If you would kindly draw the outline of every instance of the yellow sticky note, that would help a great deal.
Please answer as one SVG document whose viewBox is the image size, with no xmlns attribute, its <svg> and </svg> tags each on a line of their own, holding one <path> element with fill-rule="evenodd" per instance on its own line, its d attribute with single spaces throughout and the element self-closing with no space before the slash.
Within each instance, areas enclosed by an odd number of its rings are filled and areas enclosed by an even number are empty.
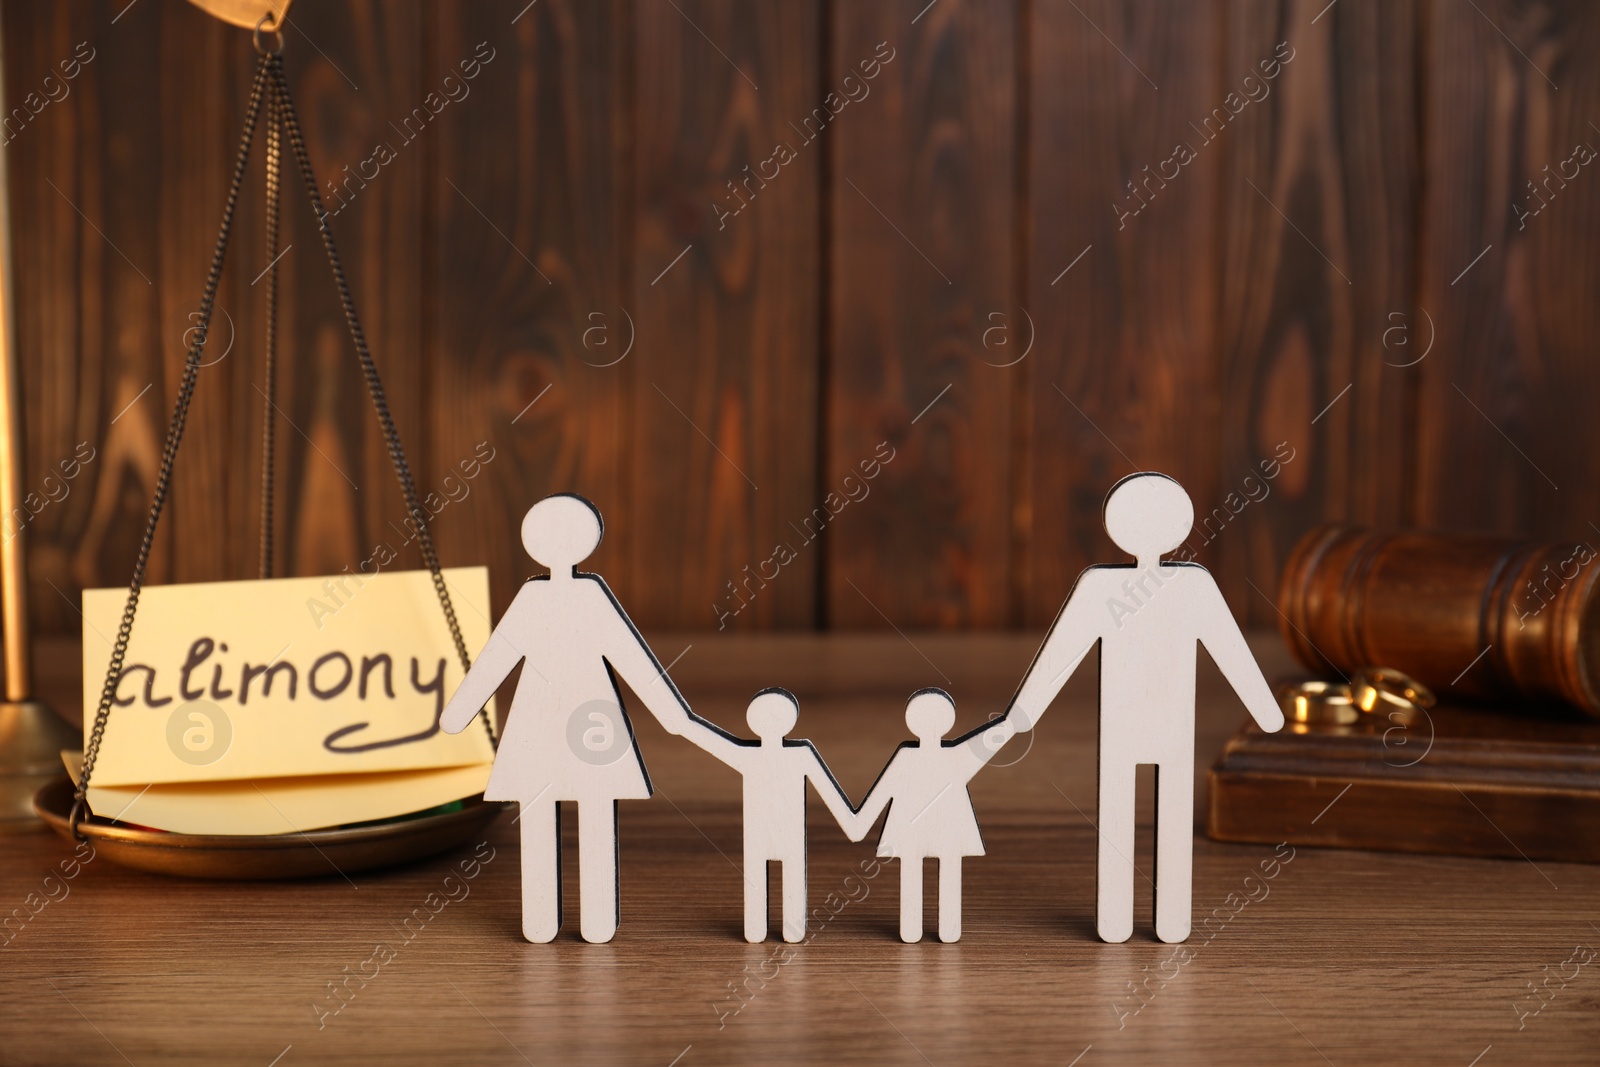
<svg viewBox="0 0 1600 1067">
<path fill-rule="evenodd" d="M 206 832 L 231 832 L 214 824 L 253 809 L 250 825 L 279 824 L 271 829 L 237 829 L 241 833 L 283 832 L 285 819 L 303 829 L 414 811 L 479 791 L 494 753 L 481 728 L 450 736 L 438 728 L 439 713 L 462 678 L 462 668 L 428 571 L 161 586 L 144 589 L 91 782 L 90 807 L 103 814 L 95 796 L 112 805 L 146 787 L 160 800 L 129 820 L 177 830 L 156 811 L 176 811 L 181 799 L 219 804 Z M 84 701 L 91 714 L 98 705 L 126 598 L 125 588 L 84 591 Z M 479 567 L 443 571 L 469 655 L 482 648 L 490 631 L 487 569 Z M 291 811 L 272 812 L 273 797 L 290 797 Z M 410 791 L 403 772 L 417 772 Z"/>
<path fill-rule="evenodd" d="M 119 822 L 191 834 L 242 835 L 286 834 L 384 818 L 418 811 L 483 792 L 490 769 L 486 763 L 459 767 L 333 776 L 314 776 L 257 780 L 99 787 L 92 784 L 87 797 L 95 814 Z"/>
</svg>

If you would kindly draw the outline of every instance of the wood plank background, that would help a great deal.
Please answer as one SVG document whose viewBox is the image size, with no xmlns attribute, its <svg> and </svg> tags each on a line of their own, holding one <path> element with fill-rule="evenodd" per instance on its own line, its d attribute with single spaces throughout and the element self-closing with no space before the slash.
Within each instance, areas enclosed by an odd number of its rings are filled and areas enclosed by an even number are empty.
<svg viewBox="0 0 1600 1067">
<path fill-rule="evenodd" d="M 1323 519 L 1600 538 L 1598 370 L 1600 181 L 1579 158 L 1600 144 L 1600 10 L 1577 0 L 1207 0 L 891 0 L 631 0 L 424 4 L 299 0 L 289 20 L 285 61 L 353 287 L 420 485 L 443 503 L 433 525 L 446 564 L 488 563 L 498 611 L 531 568 L 516 539 L 521 511 L 546 492 L 576 490 L 598 503 L 613 532 L 593 559 L 642 625 L 691 629 L 1004 628 L 1046 623 L 1085 564 L 1114 557 L 1098 521 L 1104 491 L 1125 472 L 1155 467 L 1181 478 L 1209 523 L 1190 542 L 1244 616 L 1270 622 L 1277 566 L 1298 534 Z M 13 211 L 27 428 L 26 488 L 46 503 L 25 521 L 33 615 L 40 630 L 75 630 L 79 590 L 127 581 L 221 208 L 254 58 L 248 37 L 175 0 L 48 5 L 6 0 L 3 21 Z M 352 570 L 384 548 L 418 563 L 297 176 L 286 176 L 277 449 L 280 573 Z M 252 576 L 260 515 L 262 182 L 258 165 L 248 181 L 210 344 L 151 578 L 162 583 Z M 59 465 L 91 447 L 94 458 L 64 482 Z"/>
</svg>

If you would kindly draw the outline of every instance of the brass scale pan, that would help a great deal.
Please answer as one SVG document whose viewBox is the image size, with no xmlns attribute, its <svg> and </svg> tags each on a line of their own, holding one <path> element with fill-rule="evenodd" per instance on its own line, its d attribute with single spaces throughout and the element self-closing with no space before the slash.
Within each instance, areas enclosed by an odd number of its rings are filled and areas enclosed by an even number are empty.
<svg viewBox="0 0 1600 1067">
<path fill-rule="evenodd" d="M 462 810 L 380 823 L 276 835 L 246 836 L 185 834 L 129 827 L 94 816 L 80 821 L 78 830 L 98 854 L 120 865 L 155 873 L 207 879 L 255 880 L 329 877 L 407 862 L 458 847 L 480 832 L 509 805 L 483 801 L 480 795 L 464 801 Z M 65 773 L 35 794 L 34 808 L 41 818 L 67 841 L 74 841 L 69 821 L 75 789 Z"/>
</svg>

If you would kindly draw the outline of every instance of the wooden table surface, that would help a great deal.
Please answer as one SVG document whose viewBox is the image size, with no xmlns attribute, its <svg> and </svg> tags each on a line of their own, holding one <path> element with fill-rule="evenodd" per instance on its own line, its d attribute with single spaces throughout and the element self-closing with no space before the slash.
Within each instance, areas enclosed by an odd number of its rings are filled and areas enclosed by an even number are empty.
<svg viewBox="0 0 1600 1067">
<path fill-rule="evenodd" d="M 897 872 L 844 839 L 812 797 L 810 902 L 837 912 L 802 945 L 747 945 L 741 937 L 739 778 L 638 714 L 638 738 L 658 795 L 621 805 L 622 925 L 613 943 L 593 946 L 576 939 L 574 820 L 566 820 L 568 926 L 554 944 L 530 945 L 519 936 L 518 845 L 508 816 L 456 853 L 395 870 L 295 883 L 226 884 L 171 880 L 91 862 L 0 947 L 0 1062 L 157 1064 L 621 1063 L 686 1067 L 715 1063 L 1027 1063 L 1424 1064 L 1595 1063 L 1600 1054 L 1600 868 L 1591 866 L 1227 845 L 1196 836 L 1195 933 L 1181 949 L 1153 939 L 1149 882 L 1139 878 L 1135 935 L 1124 945 L 1103 945 L 1093 936 L 1095 682 L 1092 663 L 1072 679 L 1029 743 L 1020 737 L 971 786 L 989 854 L 967 861 L 963 940 L 903 945 L 897 938 Z M 917 686 L 942 683 L 955 695 L 964 729 L 1002 708 L 1038 641 L 1010 635 L 732 637 L 649 635 L 697 711 L 742 732 L 744 702 L 762 685 L 785 684 L 801 697 L 800 735 L 813 737 L 849 793 L 858 800 L 904 733 L 903 700 Z M 0 837 L 0 908 L 18 908 L 71 851 L 52 834 Z M 1202 663 L 1197 762 L 1202 772 L 1245 714 L 1209 663 Z M 63 711 L 78 713 L 75 648 L 40 649 L 45 691 Z M 475 849 L 488 862 L 426 925 L 400 926 Z M 1255 642 L 1269 676 L 1290 669 L 1280 641 L 1263 633 Z M 1148 781 L 1142 779 L 1139 869 L 1150 874 Z M 329 984 L 373 969 L 338 1001 Z M 1332 802 L 1346 783 L 1326 784 Z"/>
</svg>

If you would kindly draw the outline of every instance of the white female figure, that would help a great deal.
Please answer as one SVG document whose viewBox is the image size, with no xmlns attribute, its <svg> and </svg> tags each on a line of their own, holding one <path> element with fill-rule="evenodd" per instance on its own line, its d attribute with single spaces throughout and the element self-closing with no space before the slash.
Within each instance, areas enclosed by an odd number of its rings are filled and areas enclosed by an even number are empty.
<svg viewBox="0 0 1600 1067">
<path fill-rule="evenodd" d="M 961 930 L 961 863 L 964 856 L 982 856 L 984 849 L 966 784 L 1016 731 L 1004 717 L 948 742 L 942 739 L 955 722 L 954 703 L 946 692 L 932 687 L 913 694 L 906 707 L 906 723 L 918 740 L 901 744 L 872 787 L 847 832 L 852 840 L 861 841 L 885 807 L 889 809 L 876 854 L 901 860 L 900 933 L 904 943 L 920 942 L 923 934 L 923 861 L 929 857 L 939 860 L 938 925 L 941 942 L 959 941 Z"/>
<path fill-rule="evenodd" d="M 687 706 L 601 577 L 575 570 L 600 542 L 604 526 L 596 509 L 581 496 L 564 494 L 546 497 L 528 511 L 521 525 L 522 543 L 531 557 L 551 572 L 525 582 L 442 714 L 441 725 L 451 734 L 464 730 L 520 661 L 523 666 L 484 796 L 489 800 L 516 800 L 521 806 L 523 932 L 528 941 L 549 942 L 561 926 L 559 801 L 576 801 L 579 824 L 580 928 L 585 941 L 606 942 L 614 936 L 619 920 L 616 820 L 618 799 L 646 799 L 653 793 L 615 683 L 618 673 L 667 731 L 681 736 L 690 720 Z"/>
</svg>

